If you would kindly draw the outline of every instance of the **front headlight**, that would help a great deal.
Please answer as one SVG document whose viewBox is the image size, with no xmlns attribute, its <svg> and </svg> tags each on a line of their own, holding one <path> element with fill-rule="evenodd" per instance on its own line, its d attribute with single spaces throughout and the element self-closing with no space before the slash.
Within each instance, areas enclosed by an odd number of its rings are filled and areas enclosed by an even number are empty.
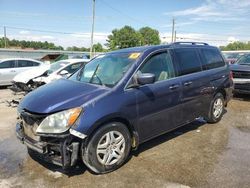
<svg viewBox="0 0 250 188">
<path fill-rule="evenodd" d="M 68 130 L 76 121 L 80 114 L 82 110 L 81 106 L 77 108 L 74 108 L 60 112 L 50 115 L 44 119 L 38 127 L 36 131 L 38 133 L 62 133 Z"/>
</svg>

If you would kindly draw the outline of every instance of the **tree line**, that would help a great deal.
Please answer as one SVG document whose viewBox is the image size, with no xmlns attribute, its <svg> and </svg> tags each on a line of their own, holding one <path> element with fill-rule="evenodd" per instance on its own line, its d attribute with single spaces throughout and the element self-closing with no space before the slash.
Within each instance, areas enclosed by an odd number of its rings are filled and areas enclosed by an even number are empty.
<svg viewBox="0 0 250 188">
<path fill-rule="evenodd" d="M 112 30 L 111 34 L 107 38 L 107 43 L 105 44 L 105 48 L 99 43 L 93 45 L 93 50 L 96 52 L 104 52 L 119 49 L 138 46 L 153 45 L 157 45 L 161 43 L 159 32 L 158 30 L 148 27 L 143 27 L 138 30 L 136 30 L 130 26 L 127 25 L 119 29 Z M 75 47 L 77 46 L 68 47 L 65 49 L 61 46 L 57 46 L 53 43 L 45 41 L 45 42 L 38 41 L 34 41 L 16 40 L 15 39 L 11 40 L 7 38 L 8 47 L 17 47 L 24 48 L 43 49 L 60 50 L 79 51 L 90 51 L 90 49 L 85 47 Z M 250 50 L 250 42 L 245 43 L 243 42 L 236 42 L 228 44 L 227 46 L 220 46 L 220 50 Z M 0 38 L 0 48 L 5 48 L 5 42 L 4 38 Z"/>
<path fill-rule="evenodd" d="M 161 43 L 158 31 L 149 27 L 144 27 L 140 29 L 137 31 L 133 28 L 129 26 L 124 26 L 123 28 L 119 29 L 114 29 L 107 39 L 107 43 L 105 44 L 106 48 L 99 43 L 93 45 L 93 50 L 96 52 L 104 52 L 112 50 L 125 48 L 130 47 L 149 45 L 156 45 Z M 7 47 L 18 47 L 24 49 L 24 48 L 43 49 L 58 50 L 81 51 L 90 51 L 90 48 L 73 46 L 72 47 L 68 47 L 65 49 L 61 46 L 57 46 L 53 43 L 45 41 L 45 42 L 38 41 L 34 41 L 16 40 L 15 39 L 11 40 L 7 38 Z M 5 42 L 4 38 L 0 38 L 0 48 L 4 48 L 5 46 Z"/>
<path fill-rule="evenodd" d="M 34 41 L 18 40 L 14 40 L 16 39 L 11 40 L 7 38 L 6 39 L 7 47 L 16 47 L 24 49 L 25 48 L 41 49 L 58 50 L 63 50 L 65 49 L 61 46 L 57 46 L 53 43 L 45 41 L 45 42 L 38 41 Z M 4 48 L 5 46 L 5 38 L 1 37 L 3 38 L 0 38 L 0 48 Z"/>
<path fill-rule="evenodd" d="M 250 50 L 250 41 L 245 43 L 243 42 L 237 42 L 231 43 L 226 46 L 221 46 L 220 49 L 224 51 L 228 51 L 233 50 L 231 51 L 238 50 Z"/>
</svg>

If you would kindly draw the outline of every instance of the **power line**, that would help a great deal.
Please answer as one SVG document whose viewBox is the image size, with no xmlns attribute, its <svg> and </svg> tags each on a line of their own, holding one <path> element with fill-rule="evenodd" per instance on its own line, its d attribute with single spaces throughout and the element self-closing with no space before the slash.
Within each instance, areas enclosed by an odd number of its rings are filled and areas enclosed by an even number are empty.
<svg viewBox="0 0 250 188">
<path fill-rule="evenodd" d="M 67 32 L 54 31 L 48 30 L 32 29 L 21 27 L 5 26 L 0 26 L 1 27 L 5 27 L 7 29 L 22 30 L 31 31 L 43 33 L 50 33 L 57 34 L 72 35 L 87 36 L 91 35 L 87 33 L 85 34 L 81 33 Z M 97 36 L 108 36 L 105 34 L 94 34 Z"/>
<path fill-rule="evenodd" d="M 204 33 L 194 32 L 190 31 L 180 30 L 179 31 L 183 33 L 188 33 L 197 34 L 204 35 L 217 36 L 217 37 L 220 35 L 213 33 Z M 240 34 L 241 35 L 237 34 L 220 34 L 223 36 L 228 36 L 229 37 L 234 35 L 240 37 L 250 37 L 250 35 Z"/>
<path fill-rule="evenodd" d="M 128 18 L 133 21 L 137 23 L 140 23 L 144 25 L 150 25 L 142 21 L 130 16 L 131 15 L 126 14 L 118 9 L 114 7 L 105 1 L 103 0 L 98 0 L 101 2 L 106 6 L 118 13 L 126 17 L 127 18 Z"/>
<path fill-rule="evenodd" d="M 51 33 L 55 34 L 70 35 L 88 36 L 89 38 L 90 34 L 86 33 L 87 34 L 80 33 L 68 32 L 64 32 L 48 30 L 32 29 L 24 27 L 20 27 L 6 26 L 0 26 L 1 27 L 6 30 L 5 32 L 7 33 L 7 29 L 22 30 L 38 32 L 43 33 Z M 229 41 L 225 39 L 225 40 L 216 39 L 208 38 L 209 37 L 201 38 L 194 38 L 184 37 L 180 37 L 181 33 L 188 34 L 197 34 L 209 36 L 215 36 L 219 37 L 220 35 L 205 33 L 207 34 L 202 33 L 186 31 L 181 30 L 177 32 L 179 33 L 179 37 L 176 39 L 199 40 L 199 41 L 204 40 L 218 42 L 222 42 Z M 244 37 L 242 36 L 249 37 L 250 37 L 250 35 L 234 35 L 238 37 Z M 108 36 L 105 34 L 95 34 L 95 36 Z M 228 36 L 232 36 L 233 34 L 231 35 L 227 34 L 223 34 L 223 37 Z M 166 36 L 165 38 L 167 38 Z"/>
<path fill-rule="evenodd" d="M 181 40 L 191 40 L 200 41 L 204 41 L 219 42 L 226 42 L 229 41 L 225 39 L 225 40 L 216 39 L 204 38 L 198 38 L 184 37 L 176 37 L 176 39 Z M 166 38 L 167 38 L 171 39 L 173 37 L 169 36 L 167 37 L 163 37 Z"/>
</svg>

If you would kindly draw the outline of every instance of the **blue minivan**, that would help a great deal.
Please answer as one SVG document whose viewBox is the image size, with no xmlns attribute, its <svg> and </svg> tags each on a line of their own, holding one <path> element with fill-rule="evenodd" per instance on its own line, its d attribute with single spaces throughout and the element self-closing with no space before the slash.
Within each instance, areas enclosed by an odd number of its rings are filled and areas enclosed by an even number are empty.
<svg viewBox="0 0 250 188">
<path fill-rule="evenodd" d="M 226 106 L 232 94 L 233 85 L 232 76 L 228 65 L 223 58 L 218 48 L 210 46 L 207 43 L 175 43 L 168 45 L 149 46 L 124 49 L 106 53 L 95 58 L 67 79 L 62 79 L 43 86 L 28 94 L 20 103 L 18 107 L 18 122 L 16 126 L 17 137 L 28 147 L 29 151 L 36 153 L 45 160 L 66 168 L 74 166 L 80 158 L 92 172 L 99 174 L 112 171 L 120 167 L 127 159 L 131 150 L 136 148 L 142 143 L 193 121 L 200 116 L 210 123 L 215 123 L 221 120 Z"/>
</svg>

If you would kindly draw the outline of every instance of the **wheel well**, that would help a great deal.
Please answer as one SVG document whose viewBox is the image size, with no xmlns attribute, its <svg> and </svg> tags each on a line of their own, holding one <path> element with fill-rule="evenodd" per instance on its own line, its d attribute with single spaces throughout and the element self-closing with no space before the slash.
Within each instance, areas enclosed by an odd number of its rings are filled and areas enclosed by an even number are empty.
<svg viewBox="0 0 250 188">
<path fill-rule="evenodd" d="M 137 132 L 134 128 L 132 124 L 127 120 L 123 118 L 119 117 L 113 117 L 115 118 L 111 118 L 106 120 L 102 122 L 91 132 L 90 137 L 94 134 L 96 130 L 97 130 L 104 125 L 108 123 L 114 122 L 118 122 L 124 124 L 126 126 L 130 133 L 132 144 L 131 144 L 133 149 L 136 149 L 138 147 L 139 143 L 139 138 Z"/>
<path fill-rule="evenodd" d="M 217 93 L 221 93 L 223 96 L 225 100 L 226 98 L 226 91 L 223 89 L 218 90 L 215 94 L 216 96 Z"/>
<path fill-rule="evenodd" d="M 224 106 L 225 105 L 226 108 L 227 106 L 227 102 L 226 97 L 227 99 L 226 92 L 224 89 L 222 89 L 218 90 L 215 94 L 216 96 L 217 93 L 221 93 L 223 96 L 225 102 Z"/>
</svg>

